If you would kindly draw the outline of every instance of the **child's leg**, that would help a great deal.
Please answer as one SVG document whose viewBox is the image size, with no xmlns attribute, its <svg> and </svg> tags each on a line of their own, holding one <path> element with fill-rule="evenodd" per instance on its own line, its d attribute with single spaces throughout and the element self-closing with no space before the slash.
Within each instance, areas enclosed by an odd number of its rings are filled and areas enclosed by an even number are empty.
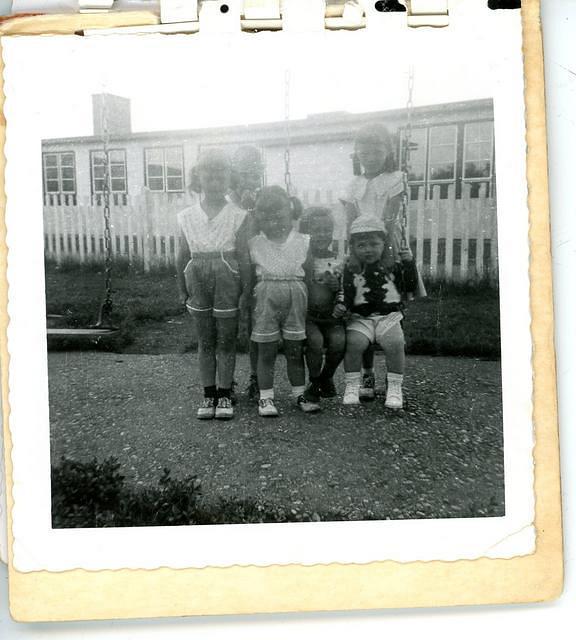
<svg viewBox="0 0 576 640">
<path fill-rule="evenodd" d="M 402 383 L 405 366 L 405 342 L 403 332 L 399 322 L 381 336 L 377 337 L 385 355 L 388 369 L 387 380 L 388 385 L 385 406 L 392 409 L 401 409 L 403 405 Z"/>
<path fill-rule="evenodd" d="M 310 380 L 312 382 L 316 381 L 319 377 L 322 371 L 323 357 L 324 338 L 317 324 L 311 321 L 306 321 L 306 363 L 308 368 Z"/>
<path fill-rule="evenodd" d="M 362 356 L 371 343 L 368 337 L 359 331 L 353 330 L 349 330 L 346 334 L 346 349 L 344 358 L 345 376 L 346 387 L 343 400 L 343 404 L 356 405 L 360 403 L 359 395 L 361 379 Z"/>
<path fill-rule="evenodd" d="M 257 373 L 261 397 L 273 397 L 274 368 L 278 346 L 278 341 L 270 342 L 258 343 L 258 350 Z M 273 395 L 268 395 L 269 391 Z"/>
<path fill-rule="evenodd" d="M 216 344 L 217 340 L 216 323 L 210 312 L 205 314 L 196 314 L 196 323 L 198 338 L 199 366 L 200 366 L 200 378 L 204 389 L 215 389 L 216 383 Z"/>
<path fill-rule="evenodd" d="M 326 333 L 326 349 L 324 366 L 321 375 L 324 380 L 328 380 L 332 378 L 338 367 L 343 360 L 346 347 L 346 338 L 344 326 L 340 324 L 336 324 L 327 326 Z"/>
<path fill-rule="evenodd" d="M 231 318 L 217 318 L 217 340 L 216 355 L 218 371 L 218 376 L 219 388 L 229 395 L 234 377 L 235 364 L 236 360 L 236 345 L 238 326 L 238 320 L 236 316 Z"/>
<path fill-rule="evenodd" d="M 319 399 L 311 395 L 305 393 L 304 340 L 284 340 L 284 349 L 287 365 L 287 372 L 290 383 L 292 387 L 292 396 L 297 403 L 301 410 L 307 413 L 315 412 L 320 410 Z"/>
<path fill-rule="evenodd" d="M 293 389 L 299 389 L 302 394 L 305 387 L 305 371 L 303 351 L 304 340 L 284 340 L 284 349 L 286 360 L 288 378 Z"/>
</svg>

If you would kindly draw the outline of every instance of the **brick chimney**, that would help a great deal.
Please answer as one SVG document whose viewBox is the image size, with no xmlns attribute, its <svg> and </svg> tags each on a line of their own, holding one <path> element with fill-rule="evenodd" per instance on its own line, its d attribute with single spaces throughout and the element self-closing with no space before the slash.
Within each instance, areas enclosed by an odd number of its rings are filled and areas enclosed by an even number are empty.
<svg viewBox="0 0 576 640">
<path fill-rule="evenodd" d="M 110 94 L 103 93 L 92 95 L 93 121 L 93 131 L 94 135 L 104 135 L 106 131 L 110 134 L 127 134 L 131 133 L 131 108 L 130 99 Z"/>
</svg>

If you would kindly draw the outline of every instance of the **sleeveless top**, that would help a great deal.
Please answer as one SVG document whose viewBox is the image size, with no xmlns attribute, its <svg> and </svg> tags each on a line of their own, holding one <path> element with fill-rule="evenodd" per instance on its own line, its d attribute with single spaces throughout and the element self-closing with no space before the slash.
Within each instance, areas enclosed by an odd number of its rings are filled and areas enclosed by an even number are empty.
<svg viewBox="0 0 576 640">
<path fill-rule="evenodd" d="M 256 273 L 258 277 L 287 278 L 304 278 L 305 273 L 303 266 L 307 259 L 309 243 L 309 237 L 296 231 L 292 230 L 284 242 L 280 243 L 270 240 L 262 233 L 252 238 L 249 242 L 251 262 L 256 266 Z"/>
<path fill-rule="evenodd" d="M 229 201 L 214 218 L 210 219 L 202 208 L 199 199 L 190 206 L 180 212 L 177 217 L 179 225 L 187 241 L 191 254 L 197 253 L 228 252 L 235 250 L 237 232 L 242 225 L 246 216 L 246 212 L 233 203 Z"/>
</svg>

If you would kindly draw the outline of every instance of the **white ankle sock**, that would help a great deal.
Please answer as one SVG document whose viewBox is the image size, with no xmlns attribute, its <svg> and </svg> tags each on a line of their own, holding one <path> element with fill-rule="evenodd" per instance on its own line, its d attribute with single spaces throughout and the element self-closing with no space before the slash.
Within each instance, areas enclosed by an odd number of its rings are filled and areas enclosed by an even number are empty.
<svg viewBox="0 0 576 640">
<path fill-rule="evenodd" d="M 362 367 L 362 372 L 361 370 L 362 375 L 374 375 L 374 368 L 366 368 Z"/>
<path fill-rule="evenodd" d="M 346 387 L 360 387 L 361 379 L 361 372 L 346 372 L 345 375 L 345 381 Z"/>
<path fill-rule="evenodd" d="M 261 389 L 260 392 L 260 400 L 269 399 L 273 400 L 274 398 L 274 390 L 273 388 L 271 389 L 265 389 L 267 390 Z"/>
<path fill-rule="evenodd" d="M 395 384 L 401 386 L 403 382 L 403 374 L 393 373 L 388 373 L 387 376 L 388 383 L 393 385 Z"/>
</svg>

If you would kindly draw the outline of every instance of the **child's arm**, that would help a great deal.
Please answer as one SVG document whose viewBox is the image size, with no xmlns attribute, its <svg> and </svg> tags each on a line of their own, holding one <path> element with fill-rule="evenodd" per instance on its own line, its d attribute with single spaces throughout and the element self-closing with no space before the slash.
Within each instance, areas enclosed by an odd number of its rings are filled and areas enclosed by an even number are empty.
<svg viewBox="0 0 576 640">
<path fill-rule="evenodd" d="M 397 264 L 402 285 L 402 292 L 412 294 L 418 292 L 419 278 L 418 271 L 411 250 L 407 248 L 400 251 L 400 256 L 401 262 Z"/>
<path fill-rule="evenodd" d="M 189 295 L 184 274 L 184 271 L 191 258 L 191 255 L 188 243 L 183 233 L 181 231 L 178 241 L 178 249 L 176 259 L 176 276 L 180 299 L 184 305 Z"/>
<path fill-rule="evenodd" d="M 341 279 L 341 286 L 335 297 L 335 305 L 333 315 L 336 318 L 342 318 L 346 316 L 353 303 L 354 289 L 353 278 L 353 274 L 347 265 L 345 265 Z"/>
<path fill-rule="evenodd" d="M 253 272 L 250 260 L 249 246 L 250 234 L 250 228 L 248 216 L 246 216 L 237 233 L 235 243 L 235 248 L 239 269 L 242 292 L 242 298 L 240 306 L 244 306 L 253 287 Z"/>
</svg>

